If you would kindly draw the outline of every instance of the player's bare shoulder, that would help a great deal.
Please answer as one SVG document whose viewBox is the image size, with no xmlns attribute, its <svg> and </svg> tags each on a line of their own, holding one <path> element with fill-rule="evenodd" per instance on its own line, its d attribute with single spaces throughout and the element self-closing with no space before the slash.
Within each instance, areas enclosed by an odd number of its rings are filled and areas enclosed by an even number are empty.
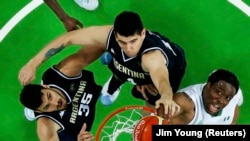
<svg viewBox="0 0 250 141">
<path fill-rule="evenodd" d="M 178 92 L 174 94 L 174 97 L 173 97 L 176 102 L 176 103 L 180 105 L 184 111 L 186 111 L 194 109 L 195 105 L 193 101 L 186 93 L 182 92 Z"/>
</svg>

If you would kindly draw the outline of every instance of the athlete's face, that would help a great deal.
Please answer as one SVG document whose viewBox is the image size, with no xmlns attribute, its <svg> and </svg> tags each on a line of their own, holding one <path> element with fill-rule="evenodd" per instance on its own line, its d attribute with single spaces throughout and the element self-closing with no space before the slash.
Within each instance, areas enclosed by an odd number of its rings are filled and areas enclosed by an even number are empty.
<svg viewBox="0 0 250 141">
<path fill-rule="evenodd" d="M 37 108 L 37 112 L 48 112 L 59 111 L 65 109 L 67 105 L 66 97 L 62 95 L 59 91 L 59 90 L 51 88 L 46 88 L 41 90 L 42 92 L 42 104 Z"/>
<path fill-rule="evenodd" d="M 208 82 L 203 91 L 203 99 L 204 105 L 206 112 L 212 115 L 217 115 L 230 101 L 234 96 L 236 92 L 236 90 L 234 86 L 229 83 L 225 82 L 227 81 L 220 80 L 212 85 Z"/>
<path fill-rule="evenodd" d="M 122 36 L 118 33 L 116 33 L 116 40 L 123 51 L 128 57 L 135 57 L 138 53 L 141 47 L 145 37 L 146 30 L 144 30 L 146 29 L 142 30 L 141 34 L 135 34 L 131 36 L 125 37 L 126 36 Z"/>
</svg>

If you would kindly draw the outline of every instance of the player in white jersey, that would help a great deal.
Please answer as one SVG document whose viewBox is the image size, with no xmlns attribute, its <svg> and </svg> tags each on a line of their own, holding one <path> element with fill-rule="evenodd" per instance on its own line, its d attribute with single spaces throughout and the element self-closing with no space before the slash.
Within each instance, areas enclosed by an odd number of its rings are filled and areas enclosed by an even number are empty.
<svg viewBox="0 0 250 141">
<path fill-rule="evenodd" d="M 208 81 L 204 84 L 197 84 L 189 86 L 178 91 L 174 96 L 174 100 L 179 104 L 181 108 L 181 112 L 180 112 L 173 116 L 170 120 L 170 124 L 236 124 L 238 116 L 239 111 L 239 107 L 243 102 L 243 97 L 241 89 L 239 87 L 239 82 L 236 76 L 231 72 L 227 70 L 222 69 L 218 69 L 209 76 Z"/>
</svg>

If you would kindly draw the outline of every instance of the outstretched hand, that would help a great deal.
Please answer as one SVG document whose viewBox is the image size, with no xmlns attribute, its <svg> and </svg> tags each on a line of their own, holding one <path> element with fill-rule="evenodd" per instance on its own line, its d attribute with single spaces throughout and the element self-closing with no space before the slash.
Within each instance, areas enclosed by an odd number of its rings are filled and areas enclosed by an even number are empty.
<svg viewBox="0 0 250 141">
<path fill-rule="evenodd" d="M 86 131 L 86 127 L 87 127 L 86 123 L 84 123 L 77 137 L 77 141 L 90 141 L 94 139 L 94 137 L 90 132 Z"/>
<path fill-rule="evenodd" d="M 157 110 L 157 115 L 162 117 L 168 120 L 170 120 L 171 116 L 172 116 L 176 113 L 180 112 L 180 106 L 174 101 L 173 100 L 163 96 L 162 95 L 160 99 L 156 101 L 155 106 L 155 107 Z"/>
<path fill-rule="evenodd" d="M 35 78 L 36 68 L 31 65 L 26 64 L 26 65 L 22 67 L 22 68 L 19 72 L 18 78 L 21 84 L 22 85 L 24 86 L 30 84 Z"/>
<path fill-rule="evenodd" d="M 65 28 L 66 28 L 67 31 L 72 31 L 83 27 L 83 24 L 78 20 L 69 16 L 68 16 L 62 20 L 63 23 Z"/>
</svg>

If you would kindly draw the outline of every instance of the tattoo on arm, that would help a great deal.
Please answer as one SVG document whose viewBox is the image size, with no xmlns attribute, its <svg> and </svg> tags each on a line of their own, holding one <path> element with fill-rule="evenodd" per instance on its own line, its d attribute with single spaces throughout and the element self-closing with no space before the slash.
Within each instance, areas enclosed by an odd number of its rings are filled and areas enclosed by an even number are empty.
<svg viewBox="0 0 250 141">
<path fill-rule="evenodd" d="M 45 60 L 56 54 L 65 48 L 66 47 L 62 44 L 61 46 L 57 48 L 53 48 L 47 51 L 47 53 L 45 55 Z"/>
</svg>

